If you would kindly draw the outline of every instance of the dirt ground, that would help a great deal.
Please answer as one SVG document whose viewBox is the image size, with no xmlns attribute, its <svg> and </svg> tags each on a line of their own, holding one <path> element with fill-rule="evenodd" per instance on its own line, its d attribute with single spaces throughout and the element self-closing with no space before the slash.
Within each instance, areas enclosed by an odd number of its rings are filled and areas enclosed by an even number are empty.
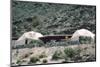
<svg viewBox="0 0 100 67">
<path fill-rule="evenodd" d="M 31 63 L 34 64 L 43 64 L 43 60 L 46 59 L 47 62 L 45 63 L 62 63 L 62 62 L 66 60 L 64 59 L 52 60 L 52 57 L 55 52 L 55 51 L 59 51 L 59 50 L 63 52 L 65 48 L 68 48 L 77 49 L 77 48 L 82 50 L 80 54 L 80 56 L 83 56 L 81 57 L 85 59 L 89 56 L 88 55 L 90 55 L 94 57 L 95 59 L 95 45 L 93 44 L 84 44 L 80 45 L 76 45 L 64 46 L 48 47 L 36 47 L 30 48 L 16 49 L 12 49 L 12 58 L 11 56 L 12 60 L 12 65 L 28 65 L 30 61 L 30 58 L 33 57 L 38 57 L 43 54 L 46 56 L 39 59 L 41 60 L 36 62 L 37 63 Z M 83 57 L 85 56 L 86 58 Z M 87 55 L 87 57 L 86 56 Z"/>
</svg>

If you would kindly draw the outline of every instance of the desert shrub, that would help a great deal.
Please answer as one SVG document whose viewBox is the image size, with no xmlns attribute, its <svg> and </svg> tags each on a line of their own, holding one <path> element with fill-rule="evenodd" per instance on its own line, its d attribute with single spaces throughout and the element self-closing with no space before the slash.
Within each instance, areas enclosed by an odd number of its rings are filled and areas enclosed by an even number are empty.
<svg viewBox="0 0 100 67">
<path fill-rule="evenodd" d="M 55 40 L 52 40 L 46 43 L 48 47 L 49 46 L 55 46 L 57 44 Z"/>
<path fill-rule="evenodd" d="M 39 59 L 38 57 L 31 57 L 30 59 L 30 63 L 35 63 L 40 60 Z"/>
<path fill-rule="evenodd" d="M 82 53 L 82 48 L 78 47 L 76 49 L 75 47 L 76 55 L 80 55 L 81 51 Z"/>
<path fill-rule="evenodd" d="M 66 55 L 66 57 L 72 58 L 75 57 L 76 53 L 76 50 L 75 50 L 71 48 L 66 48 L 65 47 L 64 52 Z"/>
<path fill-rule="evenodd" d="M 64 59 L 66 60 L 63 62 L 70 62 L 68 61 L 72 62 L 76 62 L 82 59 L 82 56 L 81 58 L 80 54 L 82 50 L 82 49 L 78 47 L 78 48 L 73 49 L 71 48 L 65 48 L 64 52 L 65 54 Z"/>
<path fill-rule="evenodd" d="M 55 51 L 55 52 L 52 57 L 53 61 L 54 60 L 62 59 L 63 57 L 63 53 L 60 51 Z"/>
<path fill-rule="evenodd" d="M 44 63 L 46 63 L 49 62 L 45 59 L 44 58 L 42 62 Z"/>
<path fill-rule="evenodd" d="M 43 52 L 44 53 L 40 53 L 42 54 L 38 57 L 41 58 L 47 57 L 45 53 Z"/>
<path fill-rule="evenodd" d="M 30 42 L 30 45 L 34 47 L 36 46 L 40 47 L 44 45 L 43 41 L 39 40 L 34 40 Z"/>
<path fill-rule="evenodd" d="M 16 64 L 21 64 L 21 61 L 19 60 L 17 60 Z"/>
<path fill-rule="evenodd" d="M 41 21 L 40 21 L 38 16 L 34 16 L 32 19 L 32 27 L 35 27 L 39 25 Z"/>
<path fill-rule="evenodd" d="M 80 44 L 89 44 L 94 40 L 90 37 L 84 36 L 80 36 L 79 39 Z"/>
<path fill-rule="evenodd" d="M 42 55 L 39 56 L 39 58 L 44 58 L 46 56 L 42 54 Z"/>
<path fill-rule="evenodd" d="M 78 47 L 73 50 L 75 50 L 75 54 L 74 58 L 71 59 L 75 62 L 80 62 L 82 59 L 81 53 L 83 49 L 79 47 Z"/>
</svg>

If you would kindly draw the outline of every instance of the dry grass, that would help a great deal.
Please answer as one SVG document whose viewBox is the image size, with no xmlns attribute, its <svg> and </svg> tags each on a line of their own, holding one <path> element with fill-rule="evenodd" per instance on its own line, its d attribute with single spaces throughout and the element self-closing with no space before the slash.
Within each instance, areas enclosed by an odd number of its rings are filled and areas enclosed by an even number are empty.
<svg viewBox="0 0 100 67">
<path fill-rule="evenodd" d="M 27 65 L 30 60 L 30 58 L 34 56 L 34 57 L 38 57 L 38 60 L 41 60 L 39 62 L 35 62 L 35 64 L 50 63 L 55 63 L 70 62 L 74 62 L 89 61 L 95 61 L 95 45 L 87 44 L 88 45 L 85 44 L 81 44 L 83 45 L 78 45 L 64 46 L 50 47 L 45 48 L 47 47 L 37 47 L 29 49 L 28 48 L 20 49 L 17 51 L 19 52 L 18 55 L 14 55 L 16 54 L 16 49 L 12 50 L 12 56 L 13 54 L 12 58 L 12 62 L 14 65 L 14 62 L 17 62 L 18 58 L 25 60 L 24 59 L 27 61 L 25 63 L 23 62 L 20 63 L 25 64 Z M 68 48 L 69 49 L 70 48 L 77 51 L 77 52 L 76 56 L 74 53 L 73 55 L 70 60 L 70 57 L 66 57 L 62 55 L 64 55 L 64 50 Z M 59 59 L 59 58 L 56 60 L 52 60 L 52 57 L 56 51 L 60 51 L 63 53 L 60 53 L 62 58 Z M 21 58 L 19 57 L 21 57 L 23 58 Z M 45 59 L 47 60 L 44 60 Z"/>
</svg>

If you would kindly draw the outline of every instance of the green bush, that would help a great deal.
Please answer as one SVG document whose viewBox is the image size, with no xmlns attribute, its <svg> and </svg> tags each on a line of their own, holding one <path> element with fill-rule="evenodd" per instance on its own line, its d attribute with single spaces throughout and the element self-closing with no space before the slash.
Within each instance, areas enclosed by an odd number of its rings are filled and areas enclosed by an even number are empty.
<svg viewBox="0 0 100 67">
<path fill-rule="evenodd" d="M 63 59 L 63 53 L 60 51 L 55 51 L 55 52 L 52 57 L 53 60 Z"/>
<path fill-rule="evenodd" d="M 17 60 L 16 64 L 21 64 L 21 61 L 19 60 Z"/>
<path fill-rule="evenodd" d="M 76 51 L 74 49 L 70 48 L 66 48 L 65 47 L 64 52 L 66 55 L 66 57 L 72 58 L 76 55 Z"/>
<path fill-rule="evenodd" d="M 46 63 L 49 62 L 45 59 L 44 58 L 42 62 L 44 63 Z"/>
<path fill-rule="evenodd" d="M 79 47 L 77 48 L 76 49 L 75 47 L 76 55 L 80 55 L 80 54 L 82 51 L 83 50 Z"/>
<path fill-rule="evenodd" d="M 30 63 L 35 63 L 40 60 L 39 59 L 38 57 L 31 57 L 30 59 Z"/>
<path fill-rule="evenodd" d="M 90 37 L 84 36 L 80 36 L 79 39 L 80 44 L 89 44 L 94 40 Z"/>
<path fill-rule="evenodd" d="M 44 45 L 43 41 L 39 40 L 34 40 L 30 42 L 30 45 L 36 47 L 36 46 L 40 47 Z"/>
</svg>

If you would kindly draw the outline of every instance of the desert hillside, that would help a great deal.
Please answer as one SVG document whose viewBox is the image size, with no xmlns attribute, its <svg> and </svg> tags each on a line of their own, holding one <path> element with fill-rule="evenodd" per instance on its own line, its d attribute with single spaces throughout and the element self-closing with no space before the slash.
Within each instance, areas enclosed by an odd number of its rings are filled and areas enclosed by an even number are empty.
<svg viewBox="0 0 100 67">
<path fill-rule="evenodd" d="M 20 37 L 24 32 L 31 31 L 35 31 L 40 33 L 44 35 L 56 35 L 73 34 L 77 29 L 81 29 L 82 28 L 87 29 L 94 33 L 96 33 L 95 29 L 96 27 L 96 8 L 95 6 L 81 5 L 63 4 L 46 3 L 29 2 L 17 1 L 13 1 L 12 4 L 12 36 L 15 37 Z"/>
</svg>

